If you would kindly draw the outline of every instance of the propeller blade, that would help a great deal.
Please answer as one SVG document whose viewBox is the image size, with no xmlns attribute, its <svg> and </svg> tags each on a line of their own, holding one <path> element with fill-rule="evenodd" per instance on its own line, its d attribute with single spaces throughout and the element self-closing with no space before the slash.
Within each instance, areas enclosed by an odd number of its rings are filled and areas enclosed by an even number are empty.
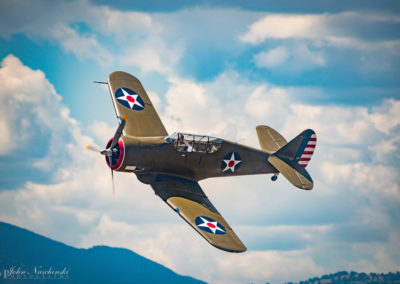
<svg viewBox="0 0 400 284">
<path fill-rule="evenodd" d="M 122 134 L 122 132 L 125 126 L 126 122 L 126 117 L 124 114 L 121 119 L 121 121 L 117 129 L 111 144 L 110 143 L 110 147 L 107 149 L 113 149 L 116 145 L 118 141 Z"/>
<path fill-rule="evenodd" d="M 114 180 L 113 171 L 111 168 L 111 172 L 112 184 L 112 191 L 114 197 L 115 195 L 115 191 Z"/>
<path fill-rule="evenodd" d="M 108 156 L 108 160 L 110 165 L 111 171 L 112 187 L 113 196 L 115 196 L 115 193 L 114 180 L 112 165 L 112 156 Z"/>
<path fill-rule="evenodd" d="M 99 146 L 95 145 L 91 145 L 89 144 L 85 146 L 86 149 L 97 152 L 101 152 L 102 150 Z"/>
</svg>

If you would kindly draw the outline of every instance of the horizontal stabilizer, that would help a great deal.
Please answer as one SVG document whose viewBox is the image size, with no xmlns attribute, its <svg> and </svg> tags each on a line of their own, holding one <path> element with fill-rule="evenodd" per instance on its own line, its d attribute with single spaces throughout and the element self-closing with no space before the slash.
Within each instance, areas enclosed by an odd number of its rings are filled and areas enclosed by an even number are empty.
<svg viewBox="0 0 400 284">
<path fill-rule="evenodd" d="M 268 161 L 284 176 L 295 186 L 302 189 L 309 190 L 313 189 L 313 183 L 312 179 L 304 167 L 303 167 L 294 161 L 288 159 L 284 157 L 278 157 L 275 155 L 271 155 L 268 157 Z"/>
<path fill-rule="evenodd" d="M 261 149 L 270 154 L 274 153 L 284 146 L 287 142 L 284 137 L 275 130 L 272 128 L 267 126 L 261 125 L 260 125 L 256 127 L 259 142 Z"/>
</svg>

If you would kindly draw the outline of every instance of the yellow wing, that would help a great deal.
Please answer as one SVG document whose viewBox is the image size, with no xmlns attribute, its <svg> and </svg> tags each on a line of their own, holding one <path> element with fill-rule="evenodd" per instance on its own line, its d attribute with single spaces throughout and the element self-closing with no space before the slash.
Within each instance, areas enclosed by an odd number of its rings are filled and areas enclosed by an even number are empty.
<svg viewBox="0 0 400 284">
<path fill-rule="evenodd" d="M 197 182 L 166 175 L 157 175 L 150 183 L 156 194 L 158 195 L 191 226 L 212 245 L 220 249 L 230 252 L 245 252 L 246 248 L 229 225 L 221 215 L 215 208 L 209 200 Z"/>
<path fill-rule="evenodd" d="M 112 99 L 117 116 L 121 117 L 126 114 L 126 125 L 123 132 L 127 135 L 142 137 L 163 136 L 167 136 L 168 134 L 157 113 L 147 94 L 139 80 L 135 77 L 127 73 L 119 71 L 117 71 L 110 74 L 108 78 L 108 83 Z"/>
</svg>

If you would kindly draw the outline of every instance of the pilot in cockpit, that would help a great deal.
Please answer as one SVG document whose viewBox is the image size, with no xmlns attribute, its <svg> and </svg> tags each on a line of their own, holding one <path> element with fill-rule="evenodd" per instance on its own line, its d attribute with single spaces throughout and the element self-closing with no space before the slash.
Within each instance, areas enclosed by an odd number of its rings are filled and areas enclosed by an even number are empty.
<svg viewBox="0 0 400 284">
<path fill-rule="evenodd" d="M 177 142 L 177 147 L 178 151 L 186 151 L 187 147 L 186 143 L 184 139 L 184 135 L 182 133 L 178 133 Z"/>
</svg>

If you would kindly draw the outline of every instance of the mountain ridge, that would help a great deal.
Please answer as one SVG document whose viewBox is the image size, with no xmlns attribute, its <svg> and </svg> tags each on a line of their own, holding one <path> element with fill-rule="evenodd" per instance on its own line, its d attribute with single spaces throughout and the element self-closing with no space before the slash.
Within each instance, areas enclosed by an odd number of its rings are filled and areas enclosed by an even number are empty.
<svg viewBox="0 0 400 284">
<path fill-rule="evenodd" d="M 339 272 L 327 274 L 323 275 L 324 276 L 310 278 L 299 282 L 288 282 L 285 284 L 348 284 L 391 284 L 400 283 L 400 272 L 376 273 L 370 272 L 372 273 L 357 272 L 353 271 L 349 272 L 345 271 L 339 271 Z"/>
<path fill-rule="evenodd" d="M 0 221 L 0 282 L 9 283 L 19 283 L 24 279 L 30 279 L 29 283 L 49 283 L 48 278 L 51 282 L 68 283 L 163 283 L 169 282 L 174 283 L 188 283 L 199 284 L 204 282 L 188 276 L 179 275 L 171 270 L 128 249 L 111 247 L 101 245 L 86 249 L 73 247 L 11 224 Z"/>
</svg>

